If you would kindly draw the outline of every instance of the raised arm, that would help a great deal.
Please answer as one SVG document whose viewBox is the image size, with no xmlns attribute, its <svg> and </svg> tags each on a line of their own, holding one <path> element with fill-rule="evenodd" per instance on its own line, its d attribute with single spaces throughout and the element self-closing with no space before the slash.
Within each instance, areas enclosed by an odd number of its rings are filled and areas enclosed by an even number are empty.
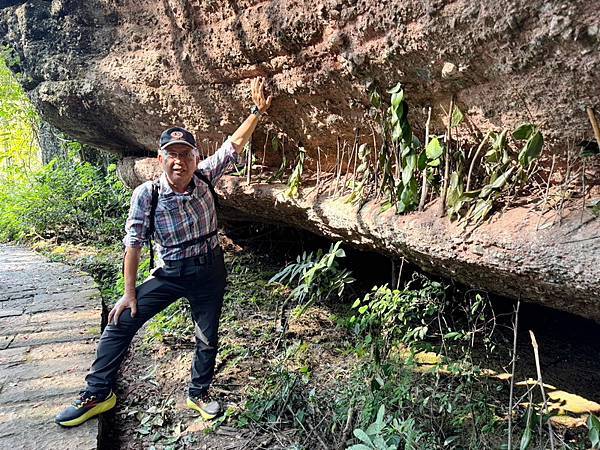
<svg viewBox="0 0 600 450">
<path fill-rule="evenodd" d="M 258 114 L 251 113 L 229 139 L 237 153 L 241 153 L 244 147 L 249 140 L 257 125 L 259 120 L 259 115 L 265 112 L 271 106 L 272 96 L 265 98 L 264 91 L 264 78 L 259 77 L 251 80 L 251 93 L 253 102 L 257 107 L 260 113 Z"/>
</svg>

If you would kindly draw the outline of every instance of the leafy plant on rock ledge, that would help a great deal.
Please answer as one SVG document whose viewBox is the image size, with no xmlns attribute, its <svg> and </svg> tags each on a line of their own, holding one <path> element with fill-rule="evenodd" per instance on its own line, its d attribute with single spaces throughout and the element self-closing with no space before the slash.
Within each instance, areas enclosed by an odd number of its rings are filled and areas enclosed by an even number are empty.
<svg viewBox="0 0 600 450">
<path fill-rule="evenodd" d="M 417 178 L 418 150 L 421 144 L 412 133 L 412 128 L 408 120 L 408 112 L 409 108 L 402 85 L 399 83 L 387 92 L 391 95 L 389 108 L 382 127 L 384 131 L 384 142 L 379 157 L 380 166 L 383 172 L 381 191 L 386 194 L 387 198 L 382 207 L 382 212 L 394 206 L 397 213 L 408 212 L 417 206 L 418 200 L 419 184 Z M 387 138 L 385 130 L 390 130 L 389 142 L 385 142 Z"/>
<path fill-rule="evenodd" d="M 285 195 L 290 198 L 294 198 L 298 197 L 299 191 L 301 186 L 303 170 L 304 170 L 304 164 L 306 153 L 304 148 L 300 146 L 298 149 L 298 161 L 288 181 L 288 188 L 285 192 Z"/>
<path fill-rule="evenodd" d="M 526 184 L 535 166 L 534 162 L 539 158 L 543 145 L 543 138 L 541 133 L 533 124 L 522 124 L 511 134 L 515 143 L 524 142 L 523 146 L 518 154 L 509 146 L 506 129 L 499 133 L 492 132 L 488 133 L 471 159 L 471 165 L 466 178 L 466 186 L 463 172 L 459 168 L 451 174 L 447 200 L 448 211 L 450 218 L 460 218 L 465 223 L 479 224 L 484 221 L 498 202 Z M 480 166 L 483 170 L 482 181 L 483 187 L 479 189 L 469 190 L 474 168 L 479 151 L 488 143 L 492 143 L 483 157 Z"/>
</svg>

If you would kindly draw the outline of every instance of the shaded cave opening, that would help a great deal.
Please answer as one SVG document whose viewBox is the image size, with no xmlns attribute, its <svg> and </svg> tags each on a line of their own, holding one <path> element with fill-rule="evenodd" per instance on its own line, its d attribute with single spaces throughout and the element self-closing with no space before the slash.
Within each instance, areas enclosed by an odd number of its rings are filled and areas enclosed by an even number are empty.
<svg viewBox="0 0 600 450">
<path fill-rule="evenodd" d="M 536 379 L 536 366 L 529 331 L 533 331 L 539 344 L 540 362 L 544 383 L 596 402 L 600 401 L 600 324 L 587 318 L 550 308 L 534 301 L 521 301 L 518 324 L 516 375 L 517 380 Z M 301 254 L 319 249 L 327 251 L 334 241 L 302 229 L 284 225 L 242 221 L 236 220 L 223 223 L 223 231 L 233 242 L 258 254 L 267 256 L 278 267 L 283 268 Z M 356 298 L 361 297 L 373 287 L 389 283 L 399 284 L 400 288 L 416 273 L 423 273 L 418 267 L 408 261 L 342 244 L 346 257 L 340 259 L 340 265 L 350 270 L 355 280 L 350 293 L 345 300 L 348 308 Z M 513 337 L 513 323 L 516 300 L 480 290 L 481 294 L 489 298 L 495 320 L 494 338 L 501 350 L 491 357 L 482 351 L 474 350 L 476 363 L 499 373 L 510 373 L 510 366 Z M 460 295 L 472 289 L 453 280 L 431 273 L 424 273 L 427 277 L 451 287 L 453 294 Z M 396 278 L 402 266 L 401 279 Z"/>
</svg>

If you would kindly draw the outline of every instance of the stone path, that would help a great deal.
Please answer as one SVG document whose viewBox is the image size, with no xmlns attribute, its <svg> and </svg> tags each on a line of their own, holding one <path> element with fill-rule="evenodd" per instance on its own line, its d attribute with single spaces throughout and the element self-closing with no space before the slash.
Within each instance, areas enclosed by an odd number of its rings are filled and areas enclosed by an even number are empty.
<svg viewBox="0 0 600 450">
<path fill-rule="evenodd" d="M 51 262 L 27 249 L 0 245 L 0 449 L 93 449 L 97 448 L 98 420 L 94 419 L 79 427 L 65 430 L 54 423 L 54 415 L 66 405 L 70 404 L 84 383 L 84 377 L 94 357 L 96 340 L 100 334 L 101 316 L 101 298 L 98 290 L 89 276 L 63 264 Z"/>
</svg>

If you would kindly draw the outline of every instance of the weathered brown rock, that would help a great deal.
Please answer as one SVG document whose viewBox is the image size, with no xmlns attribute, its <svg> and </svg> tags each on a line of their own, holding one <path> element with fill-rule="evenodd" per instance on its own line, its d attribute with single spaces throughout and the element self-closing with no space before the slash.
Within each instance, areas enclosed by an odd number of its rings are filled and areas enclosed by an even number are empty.
<svg viewBox="0 0 600 450">
<path fill-rule="evenodd" d="M 226 175 L 218 186 L 225 217 L 235 220 L 243 217 L 271 223 L 281 223 L 299 227 L 330 238 L 339 239 L 364 249 L 373 249 L 392 256 L 403 256 L 427 272 L 452 278 L 465 284 L 510 297 L 539 302 L 555 308 L 600 321 L 600 220 L 576 207 L 565 211 L 562 223 L 549 211 L 544 222 L 528 207 L 517 207 L 494 215 L 491 221 L 474 229 L 464 229 L 456 223 L 437 216 L 437 203 L 429 206 L 424 212 L 396 216 L 392 210 L 380 214 L 381 204 L 372 200 L 360 209 L 345 202 L 347 197 L 333 197 L 324 193 L 317 196 L 314 186 L 306 187 L 300 199 L 291 199 L 284 195 L 287 185 L 256 183 L 248 186 L 243 178 Z M 132 170 L 133 161 L 128 161 L 119 168 L 125 179 L 136 185 L 159 174 L 160 170 L 155 158 L 135 159 L 136 172 Z M 543 229 L 537 229 L 541 222 L 553 225 Z M 139 174 L 145 174 L 150 178 L 136 178 Z"/>
<path fill-rule="evenodd" d="M 360 127 L 359 142 L 372 142 L 368 109 L 367 86 L 373 83 L 384 89 L 400 81 L 404 83 L 411 108 L 410 119 L 421 138 L 425 106 L 433 107 L 433 131 L 442 132 L 443 107 L 454 93 L 459 107 L 469 115 L 462 135 L 513 126 L 524 120 L 538 124 L 550 148 L 560 155 L 577 137 L 592 137 L 584 106 L 600 106 L 600 2 L 589 0 L 567 2 L 507 0 L 496 2 L 442 1 L 372 1 L 322 0 L 316 3 L 294 0 L 213 2 L 177 0 L 145 0 L 37 1 L 0 10 L 0 36 L 21 58 L 12 68 L 25 73 L 24 83 L 46 121 L 89 144 L 124 154 L 149 154 L 162 128 L 179 123 L 195 132 L 206 151 L 213 148 L 240 123 L 249 105 L 248 80 L 260 74 L 268 77 L 275 97 L 268 121 L 259 128 L 253 144 L 262 150 L 266 132 L 283 137 L 289 151 L 302 143 L 315 163 L 317 147 L 323 150 L 325 169 L 335 164 L 336 140 L 353 142 L 355 127 Z M 225 205 L 264 220 L 277 220 L 359 245 L 406 257 L 427 270 L 513 297 L 522 296 L 598 319 L 600 290 L 598 222 L 571 214 L 561 225 L 535 232 L 536 221 L 522 209 L 512 209 L 466 236 L 453 224 L 433 216 L 434 209 L 405 216 L 377 215 L 378 206 L 368 204 L 358 213 L 343 201 L 311 195 L 297 202 L 281 197 L 282 187 L 257 185 L 243 189 L 234 178 L 222 182 Z M 119 171 L 130 186 L 154 175 L 153 163 L 127 159 Z M 279 163 L 268 155 L 266 164 Z"/>
<path fill-rule="evenodd" d="M 538 217 L 527 208 L 514 208 L 501 215 L 497 213 L 492 222 L 467 233 L 446 218 L 437 218 L 435 204 L 424 212 L 397 216 L 391 210 L 380 215 L 380 205 L 370 202 L 359 211 L 341 199 L 318 199 L 313 194 L 300 201 L 292 200 L 283 195 L 285 186 L 264 184 L 247 186 L 237 177 L 227 177 L 220 185 L 224 205 L 243 211 L 265 221 L 276 221 L 300 227 L 328 237 L 345 241 L 366 249 L 375 249 L 393 256 L 402 255 L 429 273 L 446 276 L 469 285 L 514 298 L 540 302 L 552 307 L 600 321 L 600 221 L 586 214 L 582 222 L 578 210 L 571 212 L 561 226 L 536 231 Z"/>
<path fill-rule="evenodd" d="M 434 128 L 441 129 L 442 105 L 447 105 L 450 95 L 456 94 L 458 105 L 469 114 L 472 129 L 509 127 L 526 120 L 539 124 L 549 142 L 560 151 L 575 136 L 592 136 L 583 107 L 600 105 L 600 4 L 596 1 L 503 0 L 496 2 L 444 1 L 376 1 L 322 0 L 315 2 L 297 0 L 210 2 L 195 0 L 140 0 L 75 2 L 71 0 L 34 1 L 0 10 L 0 36 L 21 58 L 14 68 L 24 73 L 27 88 L 47 121 L 84 142 L 121 153 L 153 150 L 159 131 L 172 124 L 183 124 L 196 132 L 202 142 L 213 143 L 234 130 L 249 107 L 248 79 L 257 75 L 267 76 L 276 95 L 271 111 L 272 131 L 286 134 L 295 143 L 301 142 L 313 155 L 317 146 L 330 153 L 338 136 L 351 141 L 357 124 L 369 139 L 366 86 L 372 81 L 384 88 L 403 81 L 411 106 L 411 120 L 420 131 L 425 121 L 421 107 L 433 106 Z"/>
</svg>

